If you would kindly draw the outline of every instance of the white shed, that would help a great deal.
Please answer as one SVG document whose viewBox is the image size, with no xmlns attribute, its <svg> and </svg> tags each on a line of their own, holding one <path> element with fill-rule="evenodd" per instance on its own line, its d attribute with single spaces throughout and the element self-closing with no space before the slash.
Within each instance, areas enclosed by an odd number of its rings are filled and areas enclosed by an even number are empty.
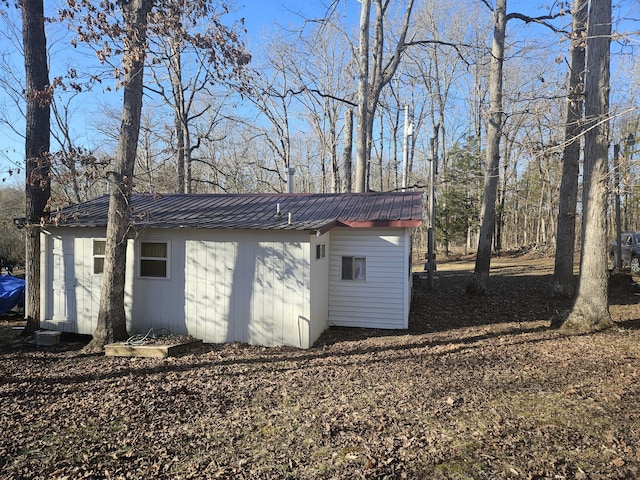
<svg viewBox="0 0 640 480">
<path fill-rule="evenodd" d="M 165 328 L 175 334 L 189 334 L 210 343 L 239 342 L 269 346 L 286 345 L 309 349 L 328 326 L 407 329 L 411 291 L 411 228 L 422 224 L 422 193 L 347 194 L 134 195 L 131 202 L 131 233 L 127 247 L 126 314 L 129 333 L 145 332 L 150 328 Z M 61 210 L 42 237 L 41 273 L 41 326 L 53 330 L 92 334 L 96 326 L 104 252 L 108 196 Z"/>
</svg>

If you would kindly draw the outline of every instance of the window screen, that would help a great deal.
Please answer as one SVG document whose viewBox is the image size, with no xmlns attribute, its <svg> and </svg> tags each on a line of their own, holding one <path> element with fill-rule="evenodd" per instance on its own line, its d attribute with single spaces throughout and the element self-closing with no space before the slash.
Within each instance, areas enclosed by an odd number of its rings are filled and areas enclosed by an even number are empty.
<svg viewBox="0 0 640 480">
<path fill-rule="evenodd" d="M 343 256 L 342 261 L 341 278 L 344 280 L 366 280 L 366 259 L 362 257 Z"/>
<path fill-rule="evenodd" d="M 106 240 L 93 240 L 93 274 L 99 274 L 103 273 L 104 269 L 104 259 L 106 247 Z"/>
<path fill-rule="evenodd" d="M 167 278 L 167 259 L 168 245 L 164 242 L 141 242 L 140 247 L 140 276 L 144 277 Z"/>
</svg>

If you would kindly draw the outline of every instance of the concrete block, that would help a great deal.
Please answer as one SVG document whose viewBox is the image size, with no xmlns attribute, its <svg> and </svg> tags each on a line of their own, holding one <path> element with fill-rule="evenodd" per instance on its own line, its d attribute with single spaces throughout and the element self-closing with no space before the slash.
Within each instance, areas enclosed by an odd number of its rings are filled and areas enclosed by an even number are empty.
<svg viewBox="0 0 640 480">
<path fill-rule="evenodd" d="M 60 340 L 61 332 L 55 331 L 36 331 L 36 344 L 40 346 L 49 346 L 59 344 Z"/>
</svg>

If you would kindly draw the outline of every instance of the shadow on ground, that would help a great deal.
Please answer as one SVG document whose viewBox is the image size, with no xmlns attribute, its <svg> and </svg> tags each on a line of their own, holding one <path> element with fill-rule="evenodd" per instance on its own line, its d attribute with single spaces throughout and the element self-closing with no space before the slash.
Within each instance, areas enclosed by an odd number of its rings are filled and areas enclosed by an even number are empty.
<svg viewBox="0 0 640 480">
<path fill-rule="evenodd" d="M 572 300 L 554 298 L 550 292 L 552 281 L 552 263 L 519 262 L 505 263 L 493 263 L 489 284 L 489 293 L 485 296 L 474 296 L 465 292 L 465 287 L 473 278 L 473 265 L 467 262 L 447 265 L 434 275 L 434 289 L 427 288 L 426 282 L 415 281 L 408 330 L 392 330 L 331 327 L 322 334 L 314 346 L 332 345 L 340 342 L 399 336 L 415 335 L 488 325 L 513 323 L 518 329 L 547 328 L 553 318 L 571 308 Z M 609 301 L 612 317 L 623 329 L 640 329 L 640 286 L 628 272 L 614 275 L 610 279 Z M 0 332 L 0 352 L 7 352 L 19 349 L 78 350 L 88 343 L 90 336 L 63 333 L 59 347 L 39 347 L 31 340 L 17 338 L 14 332 L 11 341 Z M 15 315 L 0 315 L 0 330 L 7 332 L 9 328 L 22 324 Z"/>
<path fill-rule="evenodd" d="M 433 289 L 428 288 L 425 281 L 414 283 L 412 303 L 408 331 L 341 328 L 333 327 L 326 331 L 320 339 L 318 344 L 329 344 L 347 340 L 361 340 L 365 338 L 405 335 L 420 335 L 425 333 L 494 324 L 515 323 L 525 329 L 530 322 L 544 322 L 549 326 L 553 318 L 564 313 L 572 307 L 573 299 L 554 298 L 551 293 L 552 277 L 552 261 L 542 265 L 533 265 L 528 262 L 492 265 L 488 296 L 476 296 L 466 293 L 465 287 L 473 278 L 473 264 L 448 265 L 435 275 Z M 640 324 L 640 288 L 631 275 L 627 272 L 613 276 L 610 283 L 609 300 L 612 317 L 623 328 L 638 328 Z"/>
</svg>

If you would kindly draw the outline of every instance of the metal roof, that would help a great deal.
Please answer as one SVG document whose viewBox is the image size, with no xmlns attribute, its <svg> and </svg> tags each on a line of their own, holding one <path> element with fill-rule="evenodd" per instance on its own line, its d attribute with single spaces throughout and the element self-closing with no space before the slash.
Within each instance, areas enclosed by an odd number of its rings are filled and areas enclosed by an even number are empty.
<svg viewBox="0 0 640 480">
<path fill-rule="evenodd" d="M 413 227 L 422 225 L 422 192 L 394 192 L 388 193 L 291 194 L 134 194 L 131 199 L 130 222 L 137 228 L 184 228 L 293 230 L 326 231 L 340 225 L 355 227 Z M 51 215 L 53 225 L 65 226 L 105 227 L 110 196 L 106 195 L 86 202 L 63 209 Z"/>
</svg>

